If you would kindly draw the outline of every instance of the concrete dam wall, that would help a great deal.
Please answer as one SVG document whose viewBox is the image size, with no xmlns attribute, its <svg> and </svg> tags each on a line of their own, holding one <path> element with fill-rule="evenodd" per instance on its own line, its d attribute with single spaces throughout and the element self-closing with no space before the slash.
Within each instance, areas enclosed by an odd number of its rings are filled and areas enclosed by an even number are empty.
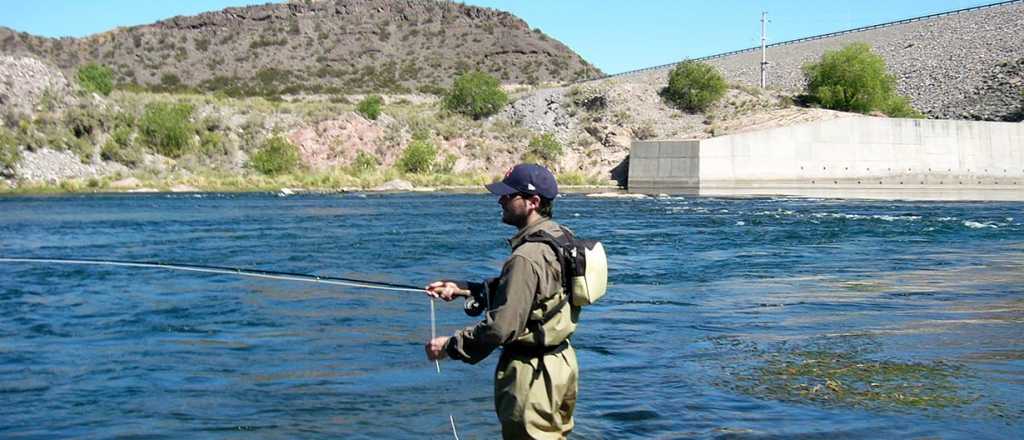
<svg viewBox="0 0 1024 440">
<path fill-rule="evenodd" d="M 851 117 L 698 140 L 634 142 L 629 159 L 628 188 L 629 192 L 713 195 L 797 195 L 821 197 L 998 200 L 1024 200 L 1024 124 L 1016 123 Z"/>
</svg>

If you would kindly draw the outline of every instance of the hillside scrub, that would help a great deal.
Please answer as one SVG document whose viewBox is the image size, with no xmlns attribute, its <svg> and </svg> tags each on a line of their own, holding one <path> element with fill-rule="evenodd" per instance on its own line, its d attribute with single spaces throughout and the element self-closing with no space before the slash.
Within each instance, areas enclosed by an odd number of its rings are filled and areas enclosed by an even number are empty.
<svg viewBox="0 0 1024 440">
<path fill-rule="evenodd" d="M 356 174 L 363 174 L 375 171 L 380 164 L 378 159 L 376 157 L 365 151 L 359 150 L 351 167 Z"/>
<path fill-rule="evenodd" d="M 403 179 L 421 186 L 478 186 L 491 180 L 498 169 L 506 169 L 526 151 L 529 141 L 541 133 L 516 125 L 502 117 L 480 120 L 445 110 L 439 100 L 383 97 L 389 102 L 387 120 L 372 122 L 353 117 L 358 99 L 340 101 L 326 97 L 321 100 L 287 99 L 276 103 L 262 98 L 233 98 L 222 94 L 158 93 L 117 90 L 97 105 L 72 107 L 61 113 L 46 113 L 22 121 L 25 129 L 8 129 L 22 148 L 69 150 L 101 171 L 87 175 L 78 171 L 49 179 L 44 176 L 52 172 L 33 155 L 22 155 L 34 161 L 32 167 L 19 166 L 18 174 L 6 173 L 12 184 L 8 191 L 22 192 L 123 190 L 130 189 L 117 182 L 131 176 L 138 181 L 132 187 L 168 190 L 179 184 L 207 190 L 253 190 L 286 187 L 316 190 L 371 189 L 393 179 Z M 280 166 L 266 146 L 275 134 L 283 139 L 296 139 L 295 148 L 317 145 L 328 147 L 317 156 L 303 157 L 294 167 Z M 312 140 L 294 134 L 302 130 L 319 137 Z M 367 136 L 364 142 L 349 142 L 353 137 Z M 308 130 L 324 122 L 325 131 Z M 578 170 L 578 164 L 571 161 L 566 170 Z M 581 176 L 601 174 L 587 169 Z M 563 153 L 559 160 L 576 157 Z M 603 179 L 593 178 L 592 183 L 605 183 Z M 164 142 L 160 139 L 176 139 L 182 142 Z M 160 142 L 175 148 L 157 147 Z"/>
<path fill-rule="evenodd" d="M 0 171 L 11 168 L 20 160 L 20 151 L 16 143 L 15 137 L 10 131 L 3 127 L 0 127 Z"/>
<path fill-rule="evenodd" d="M 910 105 L 907 99 L 897 94 L 895 90 L 896 80 L 887 70 L 885 59 L 874 53 L 867 43 L 852 43 L 837 51 L 827 51 L 818 62 L 804 65 L 802 69 L 807 81 L 807 92 L 813 101 L 827 109 L 865 113 L 879 111 L 893 117 L 922 117 Z"/>
<path fill-rule="evenodd" d="M 171 158 L 178 158 L 189 152 L 192 148 L 195 131 L 190 120 L 193 109 L 192 105 L 182 103 L 176 104 L 161 102 L 155 102 L 146 105 L 144 112 L 139 122 L 139 127 L 143 140 L 158 153 Z"/>
<path fill-rule="evenodd" d="M 383 98 L 378 95 L 370 95 L 367 96 L 357 104 L 356 111 L 371 120 L 377 120 L 382 111 Z"/>
<path fill-rule="evenodd" d="M 134 166 L 142 163 L 144 152 L 132 139 L 132 130 L 128 127 L 121 126 L 115 129 L 108 140 L 101 148 L 101 159 L 117 162 L 129 166 Z"/>
<path fill-rule="evenodd" d="M 428 172 L 432 170 L 437 154 L 437 149 L 430 140 L 423 136 L 415 136 L 409 144 L 403 151 L 401 156 L 397 164 L 399 169 L 404 172 L 416 174 Z"/>
<path fill-rule="evenodd" d="M 552 134 L 546 133 L 540 136 L 536 136 L 531 139 L 528 145 L 527 150 L 522 159 L 523 162 L 543 164 L 550 166 L 555 165 L 563 153 L 563 147 Z"/>
<path fill-rule="evenodd" d="M 725 95 L 727 84 L 721 74 L 711 65 L 695 61 L 684 61 L 675 67 L 670 73 L 667 87 L 662 90 L 662 95 L 669 101 L 682 110 L 690 112 L 702 112 Z"/>
<path fill-rule="evenodd" d="M 478 119 L 495 114 L 508 103 L 508 96 L 500 87 L 499 81 L 491 75 L 477 71 L 473 71 L 464 74 L 456 78 L 450 90 L 444 99 L 443 104 L 445 109 Z"/>
<path fill-rule="evenodd" d="M 265 175 L 274 176 L 289 173 L 295 170 L 299 164 L 299 158 L 298 149 L 286 139 L 280 136 L 275 136 L 266 140 L 261 147 L 252 157 L 250 161 L 250 167 Z"/>
<path fill-rule="evenodd" d="M 113 88 L 113 74 L 110 68 L 94 63 L 90 63 L 78 69 L 77 74 L 78 81 L 82 88 L 88 91 L 98 93 L 105 96 L 109 96 Z"/>
</svg>

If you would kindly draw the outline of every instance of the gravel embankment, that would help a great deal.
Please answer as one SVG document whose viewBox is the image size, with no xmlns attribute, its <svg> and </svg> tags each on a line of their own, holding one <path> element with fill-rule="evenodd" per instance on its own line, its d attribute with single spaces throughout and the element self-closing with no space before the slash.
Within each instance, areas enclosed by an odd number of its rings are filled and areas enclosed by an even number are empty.
<svg viewBox="0 0 1024 440">
<path fill-rule="evenodd" d="M 1024 86 L 1024 3 L 1022 2 L 828 38 L 768 48 L 769 86 L 793 93 L 801 92 L 805 84 L 800 66 L 819 59 L 825 51 L 838 49 L 852 42 L 865 42 L 886 59 L 889 69 L 897 79 L 899 92 L 909 97 L 914 107 L 934 118 L 998 120 L 1017 120 L 1020 116 Z M 721 70 L 728 80 L 753 85 L 760 81 L 760 51 L 753 51 L 708 61 Z M 628 77 L 633 81 L 664 81 L 666 70 L 646 72 Z"/>
<path fill-rule="evenodd" d="M 15 167 L 15 174 L 21 179 L 32 182 L 44 182 L 52 184 L 57 184 L 64 180 L 106 176 L 121 172 L 126 173 L 130 171 L 126 166 L 112 162 L 103 162 L 96 164 L 83 164 L 76 155 L 68 151 L 57 151 L 49 149 L 42 149 L 35 151 L 22 151 L 23 158 Z"/>
<path fill-rule="evenodd" d="M 38 59 L 27 57 L 14 57 L 0 54 L 0 109 L 15 116 L 34 113 L 47 97 L 52 105 L 59 107 L 66 106 L 73 99 L 70 93 L 71 87 L 65 77 L 59 70 L 50 67 Z"/>
</svg>

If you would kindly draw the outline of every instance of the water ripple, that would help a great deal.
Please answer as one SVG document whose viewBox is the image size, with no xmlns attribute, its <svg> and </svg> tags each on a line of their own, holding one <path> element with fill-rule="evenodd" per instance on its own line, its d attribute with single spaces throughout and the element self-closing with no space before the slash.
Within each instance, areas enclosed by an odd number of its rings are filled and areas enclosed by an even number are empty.
<svg viewBox="0 0 1024 440">
<path fill-rule="evenodd" d="M 1024 431 L 1020 396 L 1024 394 L 1024 229 L 1020 203 L 850 201 L 790 198 L 699 198 L 596 199 L 570 194 L 557 200 L 555 213 L 582 236 L 603 239 L 611 263 L 609 297 L 583 311 L 574 341 L 581 369 L 576 435 L 580 438 L 1005 438 Z M 491 383 L 496 355 L 476 366 L 445 362 L 440 376 L 423 357 L 421 344 L 430 336 L 428 303 L 420 296 L 171 272 L 107 268 L 0 265 L 0 437 L 147 438 L 450 438 L 447 414 L 454 414 L 464 438 L 497 438 Z M 393 194 L 276 196 L 268 194 L 131 195 L 0 197 L 0 254 L 173 261 L 337 275 L 419 285 L 438 277 L 494 277 L 507 251 L 504 241 L 513 231 L 500 224 L 494 199 L 480 195 Z M 875 359 L 953 362 L 964 367 L 957 391 L 977 398 L 962 407 L 910 409 L 825 405 L 793 395 L 778 401 L 737 389 L 737 378 L 751 376 L 766 362 L 795 352 L 869 353 Z M 438 305 L 438 333 L 447 334 L 472 323 L 455 303 Z"/>
</svg>

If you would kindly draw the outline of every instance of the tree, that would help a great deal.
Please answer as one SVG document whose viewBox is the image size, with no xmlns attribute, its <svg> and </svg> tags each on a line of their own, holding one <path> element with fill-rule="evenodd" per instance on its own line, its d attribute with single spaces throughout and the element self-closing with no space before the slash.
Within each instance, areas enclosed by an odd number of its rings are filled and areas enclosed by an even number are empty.
<svg viewBox="0 0 1024 440">
<path fill-rule="evenodd" d="M 195 130 L 190 120 L 193 109 L 190 104 L 177 104 L 157 102 L 148 104 L 139 123 L 139 130 L 144 141 L 162 155 L 173 158 L 181 157 L 192 149 Z"/>
<path fill-rule="evenodd" d="M 682 110 L 693 112 L 699 112 L 705 110 L 725 94 L 727 85 L 721 74 L 711 65 L 695 61 L 685 61 L 677 65 L 670 73 L 668 85 L 662 91 L 662 95 Z"/>
<path fill-rule="evenodd" d="M 299 163 L 299 156 L 298 149 L 286 139 L 280 136 L 275 136 L 266 140 L 261 147 L 253 156 L 250 160 L 250 166 L 260 172 L 271 176 L 290 172 L 296 169 Z"/>
<path fill-rule="evenodd" d="M 79 83 L 85 90 L 98 93 L 106 96 L 110 94 L 113 88 L 112 71 L 108 67 L 93 63 L 90 63 L 80 68 L 77 72 L 77 78 Z"/>
<path fill-rule="evenodd" d="M 508 97 L 500 87 L 499 80 L 483 72 L 474 71 L 463 74 L 456 78 L 451 89 L 445 97 L 443 103 L 446 109 L 478 119 L 497 113 L 508 101 Z"/>
<path fill-rule="evenodd" d="M 825 108 L 836 110 L 864 113 L 879 111 L 891 116 L 904 116 L 920 117 L 920 113 L 916 112 L 905 98 L 895 92 L 895 78 L 888 73 L 884 59 L 873 52 L 867 43 L 852 43 L 837 51 L 827 51 L 818 62 L 804 65 L 802 69 L 807 80 L 807 91 L 811 98 Z"/>
<path fill-rule="evenodd" d="M 428 139 L 421 137 L 415 137 L 404 150 L 398 162 L 399 168 L 403 171 L 409 173 L 424 173 L 430 171 L 436 159 L 437 151 L 434 145 Z"/>
</svg>

